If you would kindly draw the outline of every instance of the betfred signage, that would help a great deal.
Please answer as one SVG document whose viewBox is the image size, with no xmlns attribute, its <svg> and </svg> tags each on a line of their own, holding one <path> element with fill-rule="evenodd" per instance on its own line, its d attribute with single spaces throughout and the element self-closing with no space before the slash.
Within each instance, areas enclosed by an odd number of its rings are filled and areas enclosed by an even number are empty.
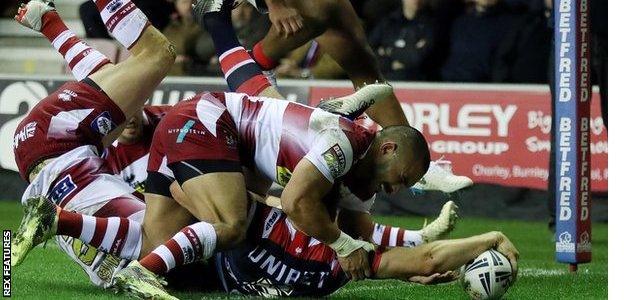
<svg viewBox="0 0 624 300">
<path fill-rule="evenodd" d="M 507 86 L 496 87 L 485 85 L 477 86 L 471 85 L 464 88 L 460 85 L 445 86 L 441 85 L 428 85 L 424 87 L 395 87 L 395 92 L 411 125 L 422 131 L 428 139 L 433 160 L 443 156 L 453 162 L 454 173 L 470 176 L 476 182 L 543 189 L 547 189 L 549 155 L 550 147 L 550 132 L 552 128 L 551 103 L 550 93 L 546 87 L 531 88 Z M 591 108 L 591 117 L 588 124 L 591 134 L 590 150 L 591 154 L 591 185 L 593 191 L 607 191 L 608 173 L 607 159 L 608 151 L 607 133 L 600 115 L 599 95 L 595 91 Z M 347 94 L 353 90 L 346 88 L 312 87 L 310 93 L 310 102 L 314 105 L 322 98 Z M 367 126 L 377 126 L 369 119 L 364 119 L 363 124 Z"/>
</svg>

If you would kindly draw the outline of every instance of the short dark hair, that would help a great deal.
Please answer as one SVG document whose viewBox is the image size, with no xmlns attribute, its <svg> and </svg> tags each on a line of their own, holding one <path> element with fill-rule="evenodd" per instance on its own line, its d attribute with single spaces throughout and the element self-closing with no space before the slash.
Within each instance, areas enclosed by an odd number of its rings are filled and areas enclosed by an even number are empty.
<svg viewBox="0 0 624 300">
<path fill-rule="evenodd" d="M 387 138 L 394 140 L 398 146 L 399 152 L 403 151 L 400 149 L 407 149 L 414 152 L 415 157 L 422 162 L 425 172 L 428 170 L 431 159 L 429 148 L 425 136 L 418 130 L 410 126 L 398 125 L 386 127 L 377 133 L 380 140 Z"/>
</svg>

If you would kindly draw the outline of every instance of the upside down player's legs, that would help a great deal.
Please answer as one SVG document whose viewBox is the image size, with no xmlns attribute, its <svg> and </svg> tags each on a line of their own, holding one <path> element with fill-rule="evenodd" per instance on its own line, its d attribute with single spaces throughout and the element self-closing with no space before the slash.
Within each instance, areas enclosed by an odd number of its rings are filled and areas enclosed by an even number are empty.
<svg viewBox="0 0 624 300">
<path fill-rule="evenodd" d="M 173 45 L 154 27 L 150 25 L 146 17 L 140 9 L 136 8 L 130 0 L 122 0 L 118 8 L 111 12 L 107 6 L 111 0 L 97 0 L 96 3 L 102 19 L 117 40 L 133 54 L 124 61 L 116 65 L 102 69 L 89 76 L 112 100 L 124 113 L 127 120 L 139 110 L 165 76 L 175 59 L 175 51 Z M 118 129 L 105 138 L 105 146 L 112 142 L 121 132 L 123 127 L 120 123 Z"/>
</svg>

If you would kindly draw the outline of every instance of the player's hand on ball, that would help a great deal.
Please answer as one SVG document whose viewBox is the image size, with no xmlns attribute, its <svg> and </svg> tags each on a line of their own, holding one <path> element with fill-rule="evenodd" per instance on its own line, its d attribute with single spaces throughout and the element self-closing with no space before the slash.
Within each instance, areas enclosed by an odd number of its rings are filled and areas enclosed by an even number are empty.
<svg viewBox="0 0 624 300">
<path fill-rule="evenodd" d="M 512 268 L 513 280 L 515 281 L 518 270 L 518 266 L 517 261 L 519 258 L 519 252 L 513 244 L 503 233 L 497 232 L 497 244 L 495 250 L 496 250 L 506 256 L 509 260 Z"/>
<path fill-rule="evenodd" d="M 429 276 L 413 276 L 408 279 L 411 283 L 412 282 L 424 285 L 431 285 L 450 282 L 455 280 L 459 278 L 459 273 L 455 271 L 448 271 L 442 274 L 438 273 L 433 274 Z"/>
<path fill-rule="evenodd" d="M 341 266 L 345 273 L 349 275 L 352 280 L 361 280 L 371 276 L 370 271 L 370 267 L 368 259 L 368 252 L 362 248 L 360 248 L 345 257 L 338 257 L 338 260 Z"/>
<path fill-rule="evenodd" d="M 296 9 L 284 6 L 273 6 L 269 11 L 269 17 L 272 23 L 275 27 L 280 35 L 283 35 L 287 37 L 294 34 L 303 28 L 303 18 Z"/>
</svg>

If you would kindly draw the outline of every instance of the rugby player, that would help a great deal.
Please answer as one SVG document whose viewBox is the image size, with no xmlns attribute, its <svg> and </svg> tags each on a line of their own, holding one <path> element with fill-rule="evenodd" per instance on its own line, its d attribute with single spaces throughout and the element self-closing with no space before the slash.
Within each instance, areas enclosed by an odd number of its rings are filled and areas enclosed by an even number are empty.
<svg viewBox="0 0 624 300">
<path fill-rule="evenodd" d="M 21 199 L 25 207 L 33 207 L 42 202 L 52 201 L 66 212 L 74 211 L 100 218 L 109 217 L 104 234 L 91 235 L 92 245 L 116 256 L 137 256 L 140 250 L 136 245 L 141 236 L 140 221 L 143 217 L 144 204 L 124 181 L 113 175 L 106 162 L 100 156 L 103 150 L 115 140 L 130 118 L 142 108 L 145 101 L 164 77 L 175 60 L 175 50 L 166 38 L 151 25 L 143 13 L 129 0 L 99 0 L 95 1 L 102 18 L 110 32 L 132 54 L 129 58 L 114 66 L 108 58 L 79 39 L 65 25 L 50 2 L 35 0 L 21 6 L 15 19 L 21 24 L 43 34 L 65 59 L 77 81 L 68 82 L 39 102 L 17 127 L 14 143 L 15 157 L 21 177 L 30 183 Z M 17 234 L 13 242 L 12 265 L 20 265 L 25 253 L 18 252 L 20 248 L 28 248 L 42 240 L 33 240 L 30 232 L 25 235 Z M 33 210 L 25 214 L 20 227 L 43 232 L 48 231 L 53 224 L 32 217 Z M 75 229 L 60 226 L 55 232 L 59 235 L 74 236 Z M 53 206 L 37 206 L 43 208 L 55 210 Z"/>
<path fill-rule="evenodd" d="M 337 251 L 343 268 L 357 279 L 369 274 L 366 250 L 372 250 L 372 244 L 356 240 L 341 232 L 324 210 L 321 198 L 332 189 L 334 179 L 344 179 L 345 185 L 337 184 L 340 196 L 339 205 L 347 209 L 361 209 L 364 205 L 360 199 L 370 199 L 381 187 L 387 192 L 393 192 L 421 178 L 430 163 L 426 142 L 419 132 L 409 127 L 389 127 L 375 135 L 346 120 L 325 112 L 300 105 L 268 98 L 255 98 L 240 94 L 203 93 L 175 106 L 157 128 L 150 157 L 147 193 L 156 204 L 151 205 L 147 196 L 146 224 L 150 224 L 150 207 L 157 217 L 154 226 L 144 226 L 143 241 L 150 239 L 148 230 L 158 230 L 159 220 L 168 219 L 165 230 L 183 226 L 196 218 L 202 220 L 183 229 L 170 240 L 118 275 L 117 280 L 121 286 L 139 296 L 148 297 L 160 295 L 162 288 L 153 274 L 165 273 L 176 265 L 189 263 L 212 255 L 219 243 L 219 250 L 235 246 L 244 236 L 244 225 L 246 218 L 246 189 L 238 147 L 242 148 L 244 166 L 259 176 L 249 176 L 257 180 L 273 181 L 285 185 L 282 206 L 296 225 L 316 239 L 328 244 Z M 77 237 L 104 250 L 112 245 L 114 253 L 136 257 L 136 252 L 123 253 L 127 245 L 136 250 L 137 236 L 128 244 L 129 237 L 142 233 L 128 230 L 133 225 L 128 219 L 112 218 L 118 222 L 109 224 L 108 219 L 88 217 L 62 210 L 43 212 L 50 205 L 37 197 L 38 203 L 27 204 L 26 228 L 32 219 L 44 222 L 36 232 L 23 231 L 16 240 L 17 264 L 33 245 L 56 233 Z M 389 86 L 374 85 L 360 90 L 359 97 L 376 99 L 387 94 Z M 190 201 L 183 203 L 174 202 L 169 190 L 179 184 Z M 120 231 L 106 239 L 114 225 L 126 229 L 127 237 Z M 47 216 L 30 218 L 31 213 Z M 351 176 L 345 176 L 352 167 L 354 171 Z M 262 186 L 257 186 L 263 195 Z"/>
<path fill-rule="evenodd" d="M 282 0 L 246 0 L 261 12 L 268 12 L 273 24 L 265 37 L 253 47 L 252 56 L 264 70 L 272 70 L 277 66 L 280 60 L 293 50 L 314 39 L 318 42 L 322 51 L 331 56 L 344 70 L 352 81 L 356 89 L 367 83 L 385 82 L 374 53 L 367 42 L 364 30 L 349 0 L 317 0 L 313 1 L 299 0 L 286 1 Z M 386 98 L 371 106 L 366 112 L 373 120 L 383 127 L 394 125 L 409 125 L 401 107 L 394 93 L 390 93 Z M 200 20 L 207 12 L 228 11 L 243 0 L 198 0 L 195 6 L 196 15 Z M 224 29 L 216 26 L 208 31 L 220 31 Z"/>
<path fill-rule="evenodd" d="M 222 290 L 231 293 L 268 297 L 282 296 L 319 297 L 329 295 L 346 284 L 350 280 L 350 276 L 342 270 L 336 254 L 331 248 L 308 236 L 294 227 L 293 223 L 284 212 L 257 202 L 250 212 L 252 219 L 247 232 L 247 239 L 239 247 L 218 253 L 210 265 L 214 265 Z M 457 278 L 456 270 L 488 249 L 495 249 L 511 260 L 513 273 L 498 274 L 500 280 L 514 280 L 517 269 L 518 252 L 510 241 L 501 232 L 491 232 L 462 239 L 442 240 L 418 245 L 414 247 L 396 247 L 392 248 L 378 247 L 376 251 L 370 253 L 371 269 L 371 279 L 397 279 L 424 284 L 433 284 L 451 281 Z M 370 232 L 367 226 L 359 226 L 353 217 L 361 214 L 340 210 L 338 217 L 341 228 L 354 237 L 366 237 Z"/>
</svg>

